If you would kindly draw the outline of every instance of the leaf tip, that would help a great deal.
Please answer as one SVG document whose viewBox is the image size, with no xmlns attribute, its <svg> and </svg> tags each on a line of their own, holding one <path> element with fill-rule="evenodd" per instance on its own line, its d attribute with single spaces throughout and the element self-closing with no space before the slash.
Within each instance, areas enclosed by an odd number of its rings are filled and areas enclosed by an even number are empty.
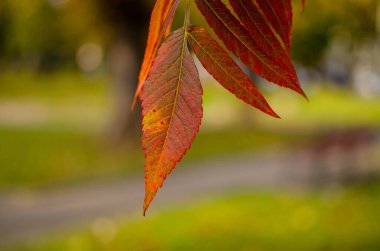
<svg viewBox="0 0 380 251">
<path fill-rule="evenodd" d="M 309 101 L 309 99 L 305 92 L 301 89 L 303 88 L 300 88 L 299 93 L 305 98 L 308 103 Z"/>
<path fill-rule="evenodd" d="M 281 118 L 277 113 L 273 112 L 272 117 L 276 118 L 277 119 L 281 119 Z"/>
<path fill-rule="evenodd" d="M 261 110 L 270 116 L 277 119 L 281 119 L 281 117 L 274 111 L 269 107 L 267 107 L 269 108 L 265 110 Z"/>
<path fill-rule="evenodd" d="M 148 209 L 156 194 L 158 190 L 158 187 L 154 187 L 152 190 L 152 188 L 148 188 L 146 187 L 145 195 L 144 199 L 143 210 L 143 216 L 145 216 Z"/>
<path fill-rule="evenodd" d="M 282 119 L 281 118 L 269 105 L 267 105 L 267 109 L 263 110 L 262 111 L 271 116 L 278 119 Z"/>
<path fill-rule="evenodd" d="M 135 96 L 134 98 L 131 105 L 131 111 L 134 111 L 137 101 L 137 99 Z"/>
<path fill-rule="evenodd" d="M 304 91 L 300 85 L 298 83 L 298 86 L 294 88 L 290 88 L 302 96 L 308 101 L 309 101 L 309 99 Z"/>
<path fill-rule="evenodd" d="M 145 200 L 143 208 L 143 215 L 145 218 L 146 214 L 146 213 L 149 207 L 151 200 L 148 202 L 147 201 L 147 197 L 145 197 Z"/>
</svg>

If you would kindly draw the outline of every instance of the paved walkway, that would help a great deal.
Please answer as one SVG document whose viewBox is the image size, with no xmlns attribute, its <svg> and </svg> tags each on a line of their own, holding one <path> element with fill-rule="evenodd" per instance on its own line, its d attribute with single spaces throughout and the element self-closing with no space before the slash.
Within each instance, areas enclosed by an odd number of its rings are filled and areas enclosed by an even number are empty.
<svg viewBox="0 0 380 251">
<path fill-rule="evenodd" d="M 143 173 L 135 177 L 100 183 L 87 184 L 81 186 L 43 192 L 27 193 L 16 192 L 0 196 L 0 243 L 19 242 L 33 240 L 53 231 L 89 223 L 98 217 L 115 217 L 142 213 L 142 205 L 144 186 Z M 283 152 L 272 150 L 271 152 L 258 154 L 249 154 L 204 162 L 190 165 L 179 165 L 176 170 L 169 176 L 163 189 L 162 188 L 148 211 L 148 217 L 161 207 L 211 195 L 223 194 L 241 189 L 255 189 L 259 188 L 272 189 L 317 184 L 324 169 L 316 170 L 315 161 L 318 157 L 315 153 L 298 150 Z M 334 173 L 330 173 L 329 179 L 334 179 Z"/>
</svg>

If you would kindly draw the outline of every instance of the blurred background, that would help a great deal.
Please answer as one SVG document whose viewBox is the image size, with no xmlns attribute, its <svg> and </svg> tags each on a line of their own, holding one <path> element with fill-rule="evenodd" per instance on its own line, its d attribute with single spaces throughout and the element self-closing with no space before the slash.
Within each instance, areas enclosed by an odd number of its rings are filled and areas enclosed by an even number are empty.
<svg viewBox="0 0 380 251">
<path fill-rule="evenodd" d="M 143 153 L 140 146 L 140 124 L 139 109 L 131 113 L 130 107 L 145 46 L 150 14 L 155 1 L 117 0 L 0 0 L 0 250 L 17 251 L 164 250 L 309 250 L 337 251 L 360 250 L 380 250 L 380 33 L 380 0 L 307 0 L 305 11 L 301 11 L 301 1 L 294 1 L 294 24 L 292 56 L 302 84 L 311 102 L 290 91 L 267 83 L 252 75 L 274 109 L 283 119 L 277 120 L 265 115 L 246 105 L 221 87 L 199 66 L 204 90 L 204 116 L 201 130 L 191 149 L 160 191 L 146 217 L 142 217 L 143 185 Z M 193 3 L 191 22 L 207 26 Z M 174 21 L 174 28 L 183 24 L 183 2 Z"/>
</svg>

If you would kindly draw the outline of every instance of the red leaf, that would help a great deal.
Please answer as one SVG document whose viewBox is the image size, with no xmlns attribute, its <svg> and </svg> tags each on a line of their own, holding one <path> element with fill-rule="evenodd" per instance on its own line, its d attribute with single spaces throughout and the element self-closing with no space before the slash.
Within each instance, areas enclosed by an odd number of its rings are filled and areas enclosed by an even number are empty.
<svg viewBox="0 0 380 251">
<path fill-rule="evenodd" d="M 196 3 L 201 12 L 220 39 L 223 41 L 227 48 L 237 56 L 245 64 L 261 76 L 274 83 L 291 89 L 305 96 L 305 95 L 300 86 L 296 72 L 292 70 L 288 68 L 295 69 L 291 66 L 285 67 L 279 64 L 270 56 L 270 52 L 262 50 L 258 43 L 252 39 L 245 27 L 237 20 L 220 0 L 195 0 Z"/>
<path fill-rule="evenodd" d="M 132 107 L 133 108 L 140 93 L 142 86 L 146 79 L 154 58 L 156 55 L 161 41 L 165 34 L 170 28 L 176 10 L 181 0 L 157 0 L 154 8 L 152 12 L 150 23 L 149 32 L 146 49 L 144 57 L 139 75 L 138 86 L 136 90 L 135 97 L 133 102 Z"/>
<path fill-rule="evenodd" d="M 291 0 L 256 0 L 257 3 L 262 10 L 268 20 L 277 33 L 278 33 L 286 47 L 289 51 L 291 45 L 291 41 L 292 19 L 293 17 Z"/>
<path fill-rule="evenodd" d="M 189 28 L 188 39 L 191 47 L 198 58 L 207 71 L 223 86 L 238 97 L 238 98 L 272 116 L 278 118 L 278 116 L 270 107 L 256 86 L 251 80 L 240 68 L 237 64 L 212 37 L 206 30 L 198 26 L 193 26 Z"/>
<path fill-rule="evenodd" d="M 171 34 L 159 49 L 157 56 L 150 70 L 147 80 L 142 89 L 141 97 L 143 112 L 143 134 L 142 141 L 145 152 L 145 190 L 144 213 L 153 199 L 159 187 L 161 187 L 166 177 L 174 168 L 189 148 L 200 126 L 202 115 L 202 89 L 200 84 L 199 75 L 194 62 L 187 47 L 187 33 L 184 29 L 180 29 Z"/>
<path fill-rule="evenodd" d="M 252 38 L 253 40 L 257 41 L 257 43 L 263 51 L 267 53 L 275 62 L 292 72 L 295 72 L 294 68 L 291 62 L 290 56 L 287 50 L 283 47 L 275 34 L 272 29 L 270 25 L 265 18 L 258 7 L 252 0 L 229 0 L 230 4 L 231 5 L 244 26 Z"/>
</svg>

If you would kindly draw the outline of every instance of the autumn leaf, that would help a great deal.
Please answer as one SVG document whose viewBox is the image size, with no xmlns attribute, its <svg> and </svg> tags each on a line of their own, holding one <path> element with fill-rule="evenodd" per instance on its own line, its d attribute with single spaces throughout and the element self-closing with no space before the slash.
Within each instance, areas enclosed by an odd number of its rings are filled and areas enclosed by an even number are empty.
<svg viewBox="0 0 380 251">
<path fill-rule="evenodd" d="M 198 58 L 207 71 L 223 86 L 238 97 L 240 99 L 266 113 L 274 117 L 278 117 L 278 115 L 272 110 L 263 96 L 255 85 L 251 80 L 241 69 L 233 59 L 229 55 L 212 37 L 206 30 L 198 26 L 191 26 L 189 29 L 188 39 L 191 47 Z"/>
<path fill-rule="evenodd" d="M 283 47 L 277 36 L 270 25 L 266 20 L 266 16 L 252 0 L 229 0 L 230 4 L 235 12 L 250 35 L 253 40 L 256 41 L 260 48 L 274 61 L 278 64 L 292 72 L 294 72 L 293 66 L 291 62 L 290 55 L 287 49 Z"/>
<path fill-rule="evenodd" d="M 154 58 L 156 55 L 161 41 L 165 34 L 169 32 L 175 12 L 181 0 L 157 0 L 151 16 L 151 18 L 148 37 L 146 49 L 139 75 L 138 84 L 132 106 L 132 108 L 135 106 L 136 100 L 140 93 L 143 84 L 146 79 Z"/>
<path fill-rule="evenodd" d="M 170 35 L 160 48 L 152 66 L 145 84 L 142 89 L 141 95 L 143 114 L 143 133 L 142 142 L 145 153 L 145 181 L 146 185 L 145 189 L 144 214 L 158 190 L 162 185 L 166 177 L 174 168 L 189 148 L 200 126 L 202 115 L 202 90 L 200 82 L 199 75 L 192 57 L 187 46 L 187 32 L 183 27 Z"/>
<path fill-rule="evenodd" d="M 224 43 L 228 49 L 238 57 L 245 64 L 258 74 L 269 81 L 281 86 L 289 88 L 305 96 L 305 95 L 299 83 L 297 75 L 292 65 L 285 66 L 275 61 L 270 55 L 269 51 L 263 51 L 258 42 L 252 39 L 246 28 L 234 16 L 221 0 L 195 0 L 196 4 L 208 23 L 218 36 Z"/>
<path fill-rule="evenodd" d="M 271 116 L 279 117 L 271 108 L 259 89 L 223 47 L 204 29 L 195 25 L 190 26 L 190 6 L 191 0 L 187 0 L 187 5 L 183 27 L 170 34 L 172 21 L 180 0 L 157 0 L 152 14 L 146 51 L 139 77 L 139 84 L 134 98 L 140 97 L 142 102 L 143 124 L 142 146 L 145 152 L 145 185 L 144 214 L 166 178 L 190 147 L 199 129 L 202 116 L 202 89 L 197 69 L 188 48 L 188 43 L 203 66 L 221 85 L 240 99 Z M 232 8 L 233 14 L 221 0 L 194 0 L 198 8 L 221 41 L 225 44 L 226 48 L 251 69 L 270 82 L 289 88 L 305 96 L 300 85 L 295 69 L 291 61 L 290 54 L 292 22 L 292 6 L 290 0 L 228 0 Z M 161 44 L 164 37 L 165 41 Z"/>
<path fill-rule="evenodd" d="M 164 6 L 166 6 L 165 11 L 162 12 L 161 20 L 165 20 L 170 10 L 170 9 L 174 2 L 173 0 L 166 0 Z M 174 14 L 173 17 L 170 18 L 165 31 L 164 34 L 165 39 L 170 34 L 173 21 Z M 176 6 L 175 9 L 177 8 Z M 178 3 L 179 5 L 179 2 Z"/>
<path fill-rule="evenodd" d="M 291 43 L 292 17 L 293 19 L 292 6 L 291 0 L 256 0 L 257 3 L 266 17 L 269 22 L 280 37 L 288 50 L 290 49 Z"/>
</svg>

